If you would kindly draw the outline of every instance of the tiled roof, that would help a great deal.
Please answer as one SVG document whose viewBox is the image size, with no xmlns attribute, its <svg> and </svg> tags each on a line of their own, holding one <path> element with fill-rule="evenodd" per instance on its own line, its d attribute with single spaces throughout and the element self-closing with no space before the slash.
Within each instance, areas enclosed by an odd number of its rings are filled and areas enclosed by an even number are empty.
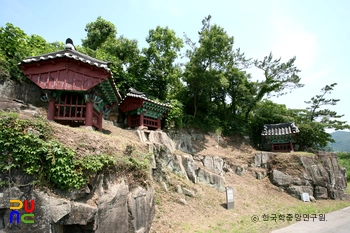
<svg viewBox="0 0 350 233">
<path fill-rule="evenodd" d="M 115 94 L 120 101 L 122 98 L 118 90 L 116 85 L 112 74 L 108 66 L 108 62 L 105 62 L 91 57 L 85 54 L 79 52 L 75 50 L 75 46 L 71 44 L 67 44 L 64 50 L 37 56 L 29 57 L 21 61 L 18 65 L 42 61 L 59 58 L 65 58 L 63 57 L 74 59 L 93 66 L 107 70 L 110 74 L 107 81 L 103 82 L 98 85 L 103 93 L 100 93 L 105 96 L 109 96 L 108 100 L 115 100 L 115 98 L 113 97 L 110 89 L 112 89 Z M 109 82 L 109 86 L 107 82 Z"/>
<path fill-rule="evenodd" d="M 56 52 L 46 54 L 32 57 L 29 57 L 21 61 L 19 64 L 35 62 L 65 57 L 74 59 L 86 63 L 90 65 L 93 65 L 97 67 L 102 68 L 108 71 L 110 71 L 109 67 L 108 66 L 108 62 L 106 62 L 96 59 L 84 54 L 72 49 L 67 48 L 67 49 Z"/>
<path fill-rule="evenodd" d="M 147 97 L 145 94 L 141 94 L 141 95 L 131 93 L 127 93 L 125 97 L 121 102 L 122 103 L 127 97 L 131 97 L 143 99 L 147 101 L 158 105 L 161 106 L 169 108 L 172 108 L 172 106 L 168 104 L 160 103 L 152 100 L 148 98 Z"/>
<path fill-rule="evenodd" d="M 266 136 L 283 135 L 294 134 L 299 132 L 299 130 L 297 126 L 296 126 L 294 122 L 292 122 L 290 123 L 271 124 L 266 124 L 265 123 L 264 128 L 261 134 L 262 136 Z"/>
<path fill-rule="evenodd" d="M 102 92 L 101 94 L 105 96 L 110 102 L 118 102 L 123 99 L 122 98 L 118 90 L 113 77 L 111 74 L 108 78 L 108 81 L 106 80 L 103 82 L 97 85 L 97 88 Z M 117 101 L 116 100 L 113 96 L 113 91 L 117 98 Z M 109 82 L 109 86 L 108 84 L 107 82 Z"/>
</svg>

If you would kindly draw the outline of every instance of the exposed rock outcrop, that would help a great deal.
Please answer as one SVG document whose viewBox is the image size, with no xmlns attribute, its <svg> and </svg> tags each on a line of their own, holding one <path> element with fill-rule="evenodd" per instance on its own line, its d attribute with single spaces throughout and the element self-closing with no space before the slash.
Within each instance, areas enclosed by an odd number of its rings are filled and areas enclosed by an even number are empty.
<svg viewBox="0 0 350 233">
<path fill-rule="evenodd" d="M 345 168 L 341 168 L 338 163 L 337 155 L 334 153 L 319 151 L 314 154 L 307 154 L 303 155 L 284 153 L 286 154 L 280 154 L 265 152 L 258 153 L 255 157 L 254 165 L 259 168 L 266 168 L 269 170 L 271 182 L 294 197 L 299 198 L 301 194 L 306 192 L 317 199 L 325 199 L 329 198 L 338 200 L 339 199 L 350 199 L 350 195 L 346 194 L 345 190 L 347 186 L 346 178 L 345 174 L 346 172 Z"/>
<path fill-rule="evenodd" d="M 146 188 L 138 186 L 131 189 L 121 178 L 117 178 L 113 173 L 108 176 L 101 176 L 97 177 L 93 192 L 85 195 L 85 197 L 78 200 L 70 200 L 68 196 L 60 197 L 51 193 L 38 190 L 32 190 L 31 184 L 23 188 L 17 181 L 13 187 L 0 190 L 0 233 L 2 229 L 8 232 L 36 232 L 41 233 L 86 232 L 93 233 L 116 232 L 149 232 L 155 212 L 154 201 L 154 191 L 152 187 Z M 34 219 L 34 224 L 14 223 L 10 224 L 9 220 L 10 212 L 9 199 L 31 200 L 35 200 Z M 23 178 L 28 179 L 26 175 L 22 175 Z M 22 209 L 19 213 L 23 214 Z"/>
<path fill-rule="evenodd" d="M 170 138 L 171 138 L 175 145 L 175 149 L 182 151 L 186 153 L 192 154 L 197 152 L 193 145 L 192 141 L 203 141 L 204 139 L 204 134 L 200 133 L 196 133 L 195 131 L 189 131 L 188 133 L 184 133 L 176 131 L 173 131 L 168 133 Z"/>
<path fill-rule="evenodd" d="M 292 182 L 292 178 L 290 176 L 283 173 L 277 170 L 273 169 L 271 173 L 271 182 L 274 184 L 278 186 L 289 186 Z"/>
<path fill-rule="evenodd" d="M 296 198 L 300 199 L 302 193 L 307 193 L 310 195 L 308 196 L 313 196 L 313 187 L 311 186 L 299 186 L 291 185 L 293 186 L 289 186 L 286 191 L 287 191 L 287 193 Z"/>
<path fill-rule="evenodd" d="M 202 161 L 203 165 L 208 169 L 212 170 L 215 173 L 219 175 L 223 175 L 224 171 L 223 173 L 224 160 L 221 158 L 217 156 L 212 157 L 208 156 L 205 156 Z"/>
<path fill-rule="evenodd" d="M 225 191 L 225 181 L 224 177 L 208 171 L 208 170 L 201 168 L 200 167 L 197 174 L 198 180 L 198 181 L 209 185 L 217 189 L 218 191 L 223 192 Z"/>
<path fill-rule="evenodd" d="M 42 103 L 40 100 L 41 95 L 41 91 L 39 87 L 33 83 L 22 82 L 18 82 L 10 80 L 5 81 L 5 82 L 0 80 L 0 99 L 7 100 L 14 100 L 12 99 L 21 100 L 24 102 L 29 103 L 36 105 L 42 105 Z"/>
<path fill-rule="evenodd" d="M 212 186 L 221 192 L 225 191 L 225 180 L 223 176 L 225 172 L 224 171 L 225 163 L 223 159 L 217 156 L 194 156 L 186 152 L 192 151 L 192 140 L 204 140 L 204 136 L 201 134 L 195 134 L 191 135 L 187 134 L 179 134 L 172 135 L 176 138 L 175 143 L 164 132 L 158 131 L 137 131 L 138 134 L 141 141 L 149 144 L 150 151 L 152 151 L 155 156 L 151 162 L 151 163 L 156 165 L 152 166 L 152 171 L 154 179 L 161 182 L 168 179 L 164 167 L 169 171 L 180 176 L 190 180 L 194 183 L 200 182 Z M 191 146 L 185 148 L 181 146 L 181 142 Z M 175 152 L 177 149 L 181 149 L 182 153 Z M 182 135 L 182 137 L 178 136 Z"/>
<path fill-rule="evenodd" d="M 184 167 L 186 172 L 189 179 L 195 183 L 197 183 L 197 177 L 196 172 L 199 168 L 198 166 L 193 159 L 192 155 L 186 154 L 182 156 L 182 164 Z"/>
</svg>

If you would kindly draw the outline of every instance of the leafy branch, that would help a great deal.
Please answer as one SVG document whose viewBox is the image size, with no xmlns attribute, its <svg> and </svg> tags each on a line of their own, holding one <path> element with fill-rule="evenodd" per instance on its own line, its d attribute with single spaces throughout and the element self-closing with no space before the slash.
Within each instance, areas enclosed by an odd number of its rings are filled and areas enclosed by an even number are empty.
<svg viewBox="0 0 350 233">
<path fill-rule="evenodd" d="M 329 109 L 320 109 L 324 106 L 329 105 L 333 106 L 337 104 L 340 100 L 341 99 L 328 99 L 325 97 L 327 94 L 331 94 L 331 92 L 337 84 L 338 83 L 332 83 L 334 84 L 327 85 L 321 89 L 321 94 L 316 96 L 312 97 L 310 101 L 304 101 L 305 103 L 310 105 L 310 106 L 306 108 L 309 112 L 309 120 L 312 122 L 316 121 L 318 118 L 320 123 L 324 124 L 327 128 L 333 128 L 337 130 L 342 129 L 349 129 L 350 125 L 346 124 L 346 121 L 344 121 L 336 120 L 344 116 L 344 114 L 342 115 L 338 115 L 338 113 Z"/>
</svg>

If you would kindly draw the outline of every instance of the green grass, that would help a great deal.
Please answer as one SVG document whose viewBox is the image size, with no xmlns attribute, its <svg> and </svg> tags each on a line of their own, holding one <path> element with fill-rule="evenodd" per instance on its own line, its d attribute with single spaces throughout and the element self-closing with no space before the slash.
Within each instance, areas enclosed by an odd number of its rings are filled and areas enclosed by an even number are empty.
<svg viewBox="0 0 350 233">
<path fill-rule="evenodd" d="M 350 182 L 350 152 L 338 152 L 337 155 L 338 155 L 338 159 L 340 166 L 342 166 L 346 168 L 346 171 L 347 181 Z M 349 185 L 348 186 L 349 188 Z"/>
</svg>

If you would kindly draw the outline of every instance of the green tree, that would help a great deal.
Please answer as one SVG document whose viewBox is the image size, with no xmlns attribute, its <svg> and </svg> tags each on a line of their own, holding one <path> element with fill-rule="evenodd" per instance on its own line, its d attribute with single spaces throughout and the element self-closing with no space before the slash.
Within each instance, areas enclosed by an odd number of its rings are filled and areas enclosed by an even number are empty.
<svg viewBox="0 0 350 233">
<path fill-rule="evenodd" d="M 118 84 L 121 90 L 128 90 L 129 87 L 132 87 L 138 90 L 146 92 L 149 85 L 146 75 L 149 69 L 150 64 L 146 57 L 142 53 L 138 47 L 138 44 L 136 40 L 132 40 L 125 38 L 121 37 L 116 41 L 118 42 L 117 51 L 118 57 L 120 61 L 119 67 L 120 73 L 117 77 L 118 77 Z"/>
<path fill-rule="evenodd" d="M 234 133 L 243 134 L 247 127 L 247 123 L 243 116 L 247 109 L 251 104 L 254 100 L 254 96 L 256 93 L 256 88 L 255 83 L 250 80 L 251 76 L 244 71 L 240 70 L 235 67 L 229 69 L 226 73 L 228 79 L 227 96 L 229 99 L 229 106 L 226 108 L 228 112 L 224 114 L 225 119 L 228 123 Z"/>
<path fill-rule="evenodd" d="M 18 67 L 17 64 L 21 61 L 27 57 L 31 56 L 35 56 L 52 52 L 63 49 L 63 43 L 59 42 L 49 43 L 41 37 L 37 35 L 32 35 L 28 36 L 24 31 L 10 23 L 7 23 L 5 27 L 0 27 L 0 78 L 5 79 L 26 80 L 22 72 Z"/>
<path fill-rule="evenodd" d="M 278 104 L 273 102 L 269 100 L 265 100 L 258 103 L 250 116 L 249 122 L 250 122 L 249 126 L 250 130 L 250 137 L 253 143 L 256 147 L 261 149 L 263 145 L 262 144 L 261 132 L 262 132 L 264 124 L 274 124 L 288 122 L 292 122 L 295 120 L 294 117 L 295 115 L 283 104 Z"/>
<path fill-rule="evenodd" d="M 65 49 L 64 48 L 64 44 L 61 42 L 48 43 L 45 39 L 38 35 L 37 35 L 34 34 L 27 37 L 27 45 L 29 49 L 28 48 L 27 56 L 37 56 L 39 55 L 57 51 Z"/>
<path fill-rule="evenodd" d="M 82 40 L 82 46 L 89 48 L 93 50 L 97 50 L 100 46 L 110 38 L 115 39 L 117 32 L 115 25 L 110 22 L 105 20 L 100 16 L 99 16 L 95 22 L 88 23 L 85 28 L 86 33 L 87 31 L 87 36 L 86 38 Z"/>
<path fill-rule="evenodd" d="M 198 45 L 185 35 L 185 41 L 189 48 L 185 55 L 190 59 L 185 66 L 184 79 L 187 85 L 187 97 L 184 101 L 186 113 L 192 115 L 192 121 L 199 122 L 206 126 L 210 125 L 221 128 L 225 134 L 237 133 L 242 134 L 247 125 L 247 119 L 244 118 L 246 112 L 251 111 L 254 102 L 256 93 L 258 89 L 256 83 L 251 81 L 251 75 L 244 70 L 250 67 L 252 63 L 251 59 L 246 59 L 245 54 L 241 53 L 240 49 L 233 50 L 234 38 L 228 35 L 224 29 L 217 25 L 210 25 L 211 17 L 210 15 L 202 21 L 202 29 L 198 32 L 199 36 Z"/>
<path fill-rule="evenodd" d="M 310 121 L 309 110 L 305 109 L 288 109 L 289 114 L 298 127 L 300 131 L 297 136 L 297 143 L 299 146 L 299 150 L 306 150 L 310 148 L 317 150 L 325 150 L 327 146 L 328 142 L 333 142 L 331 135 L 326 132 L 323 124 L 319 122 L 314 122 Z"/>
<path fill-rule="evenodd" d="M 183 119 L 184 115 L 183 110 L 183 104 L 179 101 L 176 99 L 172 99 L 170 102 L 172 108 L 167 115 L 166 120 L 166 128 L 168 129 L 172 129 L 176 128 L 177 129 L 181 129 L 183 126 Z"/>
<path fill-rule="evenodd" d="M 145 56 L 143 56 L 138 48 L 138 44 L 136 40 L 131 40 L 123 36 L 117 37 L 117 29 L 114 24 L 100 17 L 98 17 L 96 21 L 87 24 L 85 29 L 87 33 L 86 38 L 82 42 L 82 47 L 78 46 L 78 50 L 91 56 L 104 61 L 108 61 L 110 64 L 109 66 L 113 75 L 116 80 L 117 85 L 122 95 L 126 94 L 129 87 L 132 87 L 139 90 L 145 90 L 149 86 L 146 81 L 145 76 L 149 68 L 149 64 Z"/>
<path fill-rule="evenodd" d="M 5 55 L 0 53 L 0 81 L 5 80 L 6 80 L 10 79 L 11 75 L 10 74 L 9 64 L 7 60 Z"/>
<path fill-rule="evenodd" d="M 185 34 L 185 39 L 187 44 L 191 49 L 187 50 L 186 54 L 189 60 L 185 67 L 184 80 L 187 84 L 188 94 L 191 100 L 193 108 L 188 108 L 195 119 L 198 114 L 202 116 L 206 116 L 210 115 L 209 111 L 217 111 L 220 109 L 225 109 L 226 105 L 225 99 L 226 97 L 226 89 L 228 86 L 228 81 L 225 73 L 229 67 L 232 67 L 234 63 L 233 58 L 233 48 L 234 38 L 227 35 L 226 31 L 217 25 L 210 25 L 211 16 L 210 15 L 201 22 L 203 26 L 199 34 L 199 44 L 198 48 Z"/>
<path fill-rule="evenodd" d="M 272 53 L 270 53 L 269 56 L 265 56 L 263 60 L 256 59 L 254 62 L 255 67 L 262 70 L 264 75 L 264 79 L 256 82 L 257 92 L 254 98 L 246 112 L 246 120 L 248 117 L 250 112 L 255 108 L 256 104 L 260 102 L 264 97 L 276 96 L 280 96 L 288 93 L 288 89 L 290 91 L 297 88 L 303 87 L 305 85 L 300 83 L 301 78 L 297 75 L 301 70 L 297 69 L 294 63 L 297 57 L 294 57 L 285 63 L 281 63 L 281 58 L 277 59 L 273 59 Z"/>
<path fill-rule="evenodd" d="M 326 99 L 325 96 L 333 91 L 334 86 L 338 84 L 334 83 L 332 85 L 327 85 L 321 89 L 321 94 L 316 96 L 312 97 L 310 101 L 304 101 L 310 106 L 303 110 L 294 110 L 295 116 L 295 120 L 300 130 L 298 137 L 298 144 L 300 144 L 300 149 L 305 150 L 309 148 L 320 150 L 326 150 L 329 142 L 334 142 L 331 135 L 325 131 L 326 128 L 335 129 L 349 129 L 350 127 L 345 121 L 337 120 L 345 115 L 338 115 L 336 111 L 332 111 L 329 109 L 323 109 L 324 106 L 331 105 L 335 105 L 341 100 L 337 99 Z"/>
<path fill-rule="evenodd" d="M 148 80 L 149 88 L 148 94 L 160 100 L 166 100 L 170 92 L 176 93 L 176 90 L 181 87 L 180 77 L 181 73 L 181 70 L 179 66 L 174 64 L 175 60 L 179 57 L 179 53 L 183 45 L 182 39 L 178 38 L 173 30 L 171 30 L 167 27 L 163 28 L 159 26 L 155 29 L 149 30 L 149 34 L 146 39 L 149 45 L 148 48 L 143 49 L 143 53 L 144 53 L 150 65 L 149 69 L 146 76 Z"/>
<path fill-rule="evenodd" d="M 315 122 L 310 121 L 309 115 L 309 111 L 306 109 L 287 109 L 285 105 L 277 104 L 269 100 L 265 100 L 258 103 L 255 109 L 251 112 L 249 120 L 250 132 L 250 136 L 254 145 L 258 148 L 263 149 L 261 134 L 264 124 L 273 124 L 289 122 L 295 122 L 298 127 L 300 131 L 297 136 L 297 143 L 299 146 L 299 150 L 306 150 L 310 148 L 317 150 L 325 150 L 329 142 L 333 142 L 331 135 L 325 131 L 324 124 L 319 122 Z"/>
<path fill-rule="evenodd" d="M 321 89 L 321 94 L 316 96 L 312 97 L 310 101 L 305 101 L 305 103 L 311 105 L 306 109 L 309 110 L 309 120 L 312 122 L 316 121 L 322 123 L 327 128 L 332 128 L 336 130 L 346 129 L 350 129 L 350 125 L 346 124 L 346 121 L 342 121 L 338 120 L 345 115 L 338 115 L 338 113 L 329 109 L 323 109 L 322 107 L 329 105 L 333 106 L 337 104 L 340 100 L 341 99 L 327 99 L 325 98 L 326 94 L 331 94 L 331 92 L 337 84 L 338 83 L 332 83 L 334 84 L 327 85 Z"/>
<path fill-rule="evenodd" d="M 297 138 L 298 142 L 300 146 L 300 150 L 306 150 L 310 148 L 317 150 L 327 150 L 328 143 L 330 142 L 334 142 L 330 134 L 325 131 L 324 125 L 318 122 L 306 122 L 308 123 L 303 123 L 297 124 L 300 131 Z"/>
<path fill-rule="evenodd" d="M 24 32 L 24 31 L 10 23 L 6 23 L 6 27 L 0 27 L 0 61 L 1 65 L 0 72 L 3 78 L 15 77 L 19 80 L 24 80 L 24 75 L 17 66 L 18 63 L 28 55 L 28 36 Z"/>
<path fill-rule="evenodd" d="M 118 38 L 112 39 L 106 41 L 97 52 L 97 57 L 103 60 L 111 62 L 110 68 L 116 80 L 119 90 L 120 88 L 121 93 L 125 95 L 130 87 L 134 88 L 141 91 L 147 90 L 149 85 L 146 78 L 145 79 L 146 74 L 149 69 L 149 63 L 146 58 L 141 52 L 138 47 L 138 44 L 136 40 L 131 40 L 122 36 Z"/>
</svg>

